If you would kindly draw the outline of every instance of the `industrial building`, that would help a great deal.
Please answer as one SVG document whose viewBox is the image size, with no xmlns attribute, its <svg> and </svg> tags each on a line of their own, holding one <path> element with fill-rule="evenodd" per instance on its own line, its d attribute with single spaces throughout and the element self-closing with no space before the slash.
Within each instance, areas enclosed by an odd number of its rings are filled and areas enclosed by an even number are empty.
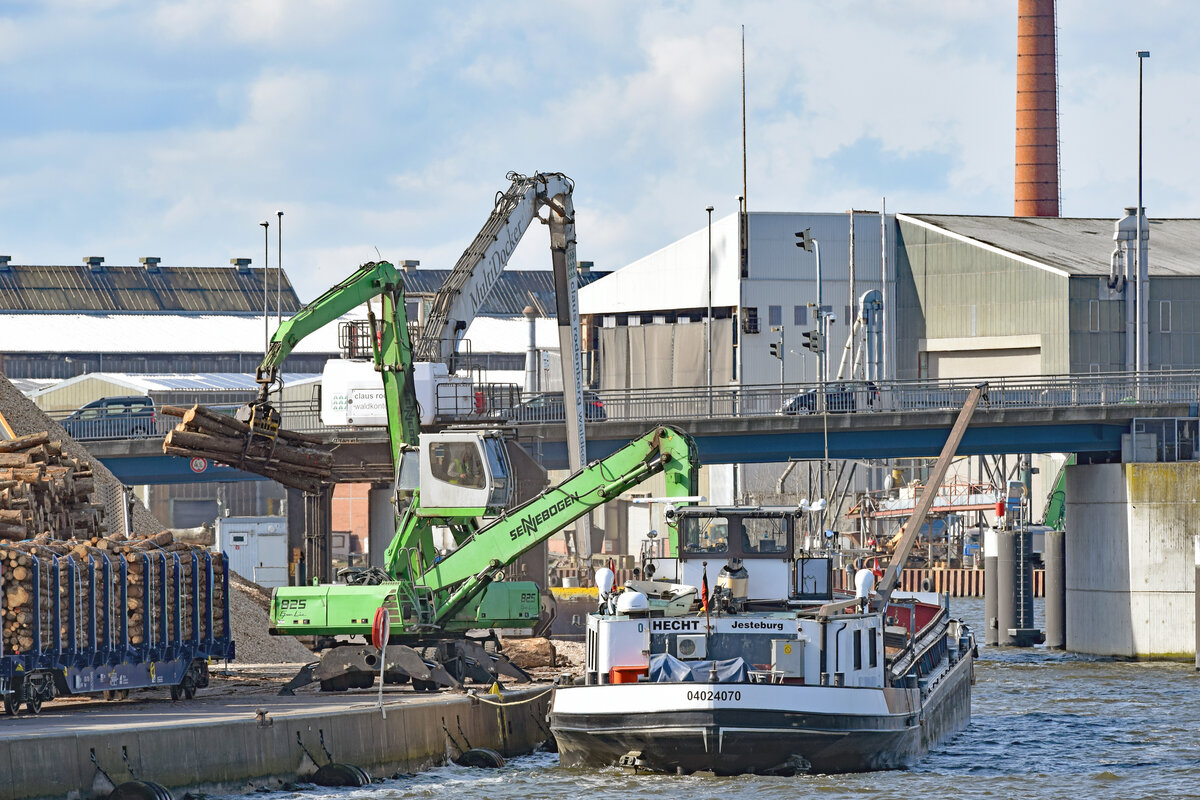
<svg viewBox="0 0 1200 800">
<path fill-rule="evenodd" d="M 580 310 L 590 347 L 594 388 L 609 389 L 708 385 L 709 350 L 707 329 L 711 320 L 711 372 L 713 385 L 752 385 L 817 381 L 818 356 L 802 347 L 803 333 L 815 329 L 818 294 L 825 313 L 833 315 L 829 326 L 830 378 L 837 377 L 841 353 L 863 295 L 895 284 L 883 282 L 883 229 L 879 213 L 859 212 L 839 214 L 754 212 L 745 214 L 745 237 L 740 230 L 743 214 L 732 214 L 620 269 L 580 289 Z M 820 247 L 821 276 L 818 282 L 816 253 L 797 248 L 796 232 L 809 231 Z M 772 356 L 769 345 L 783 335 L 783 360 Z"/>
<path fill-rule="evenodd" d="M 896 248 L 898 342 L 896 377 L 902 379 L 1105 373 L 1136 369 L 1134 291 L 1127 291 L 1126 264 L 1135 235 L 1133 208 L 1120 220 L 1037 217 L 995 217 L 898 214 Z M 1150 275 L 1145 318 L 1147 350 L 1145 368 L 1160 371 L 1200 365 L 1200 219 L 1149 220 L 1145 221 L 1146 259 Z"/>
<path fill-rule="evenodd" d="M 285 273 L 254 268 L 248 258 L 232 259 L 232 267 L 187 267 L 162 265 L 160 257 L 143 257 L 140 266 L 108 266 L 101 257 L 88 257 L 78 266 L 14 265 L 8 256 L 0 256 L 0 369 L 11 379 L 64 379 L 88 372 L 153 373 L 211 372 L 252 373 L 261 356 L 264 339 L 264 280 L 270 314 L 292 315 L 301 305 Z M 289 371 L 318 373 L 325 360 L 336 353 L 336 340 L 315 339 L 296 350 L 286 364 Z"/>
<path fill-rule="evenodd" d="M 816 301 L 836 319 L 827 327 L 828 378 L 873 377 L 897 380 L 1095 373 L 1136 369 L 1136 275 L 1131 271 L 1135 221 L 1130 210 L 1122 220 L 889 214 L 881 227 L 879 213 L 808 214 L 751 212 L 745 215 L 745 236 L 737 214 L 722 218 L 580 290 L 594 389 L 630 389 L 660 386 L 704 386 L 710 369 L 714 385 L 767 385 L 817 381 L 818 356 L 802 347 L 803 333 L 816 330 Z M 1149 283 L 1144 319 L 1148 369 L 1197 367 L 1200 320 L 1195 306 L 1200 290 L 1200 219 L 1144 220 Z M 807 470 L 787 470 L 786 464 L 707 468 L 706 490 L 717 500 L 787 501 L 812 495 Z M 850 324 L 871 291 L 880 302 L 875 363 L 862 345 L 870 326 Z M 1062 460 L 1046 458 L 1034 487 L 1039 505 Z M 818 288 L 815 253 L 796 248 L 798 232 L 807 230 L 820 244 L 822 274 Z M 864 470 L 856 488 L 881 488 L 881 472 Z M 782 339 L 783 361 L 772 354 Z M 711 319 L 711 359 L 706 321 Z"/>
</svg>

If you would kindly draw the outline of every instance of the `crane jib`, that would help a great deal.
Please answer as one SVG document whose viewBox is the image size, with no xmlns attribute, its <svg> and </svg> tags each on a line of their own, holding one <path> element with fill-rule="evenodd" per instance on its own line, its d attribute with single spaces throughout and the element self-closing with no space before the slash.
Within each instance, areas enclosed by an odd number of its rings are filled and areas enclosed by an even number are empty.
<svg viewBox="0 0 1200 800">
<path fill-rule="evenodd" d="M 541 525 L 553 517 L 568 509 L 571 505 L 578 502 L 576 498 L 567 496 L 537 513 L 530 514 L 521 519 L 519 525 L 510 531 L 510 538 L 514 541 L 523 536 L 536 534 L 539 530 Z"/>
</svg>

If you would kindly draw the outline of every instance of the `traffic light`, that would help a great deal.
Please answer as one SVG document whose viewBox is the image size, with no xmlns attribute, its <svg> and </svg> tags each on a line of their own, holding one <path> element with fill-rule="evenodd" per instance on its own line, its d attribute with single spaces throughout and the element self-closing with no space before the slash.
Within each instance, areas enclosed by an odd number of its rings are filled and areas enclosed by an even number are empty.
<svg viewBox="0 0 1200 800">
<path fill-rule="evenodd" d="M 796 246 L 806 251 L 812 252 L 813 248 L 813 239 L 811 233 L 811 228 L 807 228 L 804 230 L 794 234 L 797 238 Z"/>
<path fill-rule="evenodd" d="M 773 357 L 780 359 L 782 359 L 782 341 L 772 341 L 769 346 L 770 352 Z"/>
<path fill-rule="evenodd" d="M 815 330 L 802 332 L 803 342 L 803 347 L 815 353 L 822 353 L 824 348 L 823 338 L 819 331 Z"/>
</svg>

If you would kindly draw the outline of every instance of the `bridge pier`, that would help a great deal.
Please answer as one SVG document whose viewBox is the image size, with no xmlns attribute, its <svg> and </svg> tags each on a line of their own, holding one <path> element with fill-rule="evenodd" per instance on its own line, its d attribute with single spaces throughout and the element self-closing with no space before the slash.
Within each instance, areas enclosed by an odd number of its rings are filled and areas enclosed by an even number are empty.
<svg viewBox="0 0 1200 800">
<path fill-rule="evenodd" d="M 322 583 L 332 582 L 331 528 L 332 524 L 332 484 L 323 484 L 317 494 L 304 494 L 304 514 L 305 526 L 304 537 L 305 559 L 309 583 L 316 577 Z"/>
<path fill-rule="evenodd" d="M 385 567 L 385 552 L 396 534 L 396 509 L 392 502 L 393 489 L 389 486 L 372 485 L 368 492 L 368 542 L 369 562 L 372 567 Z"/>
<path fill-rule="evenodd" d="M 1065 556 L 1065 536 L 1062 531 L 1048 530 L 1045 534 L 1043 554 L 1045 605 L 1045 644 L 1050 649 L 1063 650 L 1066 644 L 1065 621 L 1066 623 Z"/>
<path fill-rule="evenodd" d="M 1200 634 L 1196 623 L 1200 610 L 1195 597 L 1198 572 L 1196 546 L 1196 498 L 1200 496 L 1200 462 L 1169 463 L 1123 463 L 1068 466 L 1066 476 L 1066 649 L 1089 654 L 1141 658 L 1193 659 Z"/>
</svg>

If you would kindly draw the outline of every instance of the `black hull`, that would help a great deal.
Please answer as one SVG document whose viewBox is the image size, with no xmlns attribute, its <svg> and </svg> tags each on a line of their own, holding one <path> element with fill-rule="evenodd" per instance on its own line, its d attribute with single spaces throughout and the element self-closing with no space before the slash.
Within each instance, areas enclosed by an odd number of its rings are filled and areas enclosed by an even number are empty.
<svg viewBox="0 0 1200 800">
<path fill-rule="evenodd" d="M 652 771 L 689 773 L 707 770 L 720 775 L 753 774 L 842 773 L 902 768 L 918 761 L 932 748 L 969 724 L 973 658 L 959 661 L 928 695 L 922 708 L 911 712 L 874 715 L 813 713 L 800 709 L 737 709 L 733 708 L 660 710 L 636 714 L 583 714 L 551 713 L 551 727 L 557 741 L 562 765 L 572 767 L 600 767 L 613 765 L 630 752 L 640 753 L 640 765 Z M 569 686 L 556 691 L 572 692 Z"/>
</svg>

